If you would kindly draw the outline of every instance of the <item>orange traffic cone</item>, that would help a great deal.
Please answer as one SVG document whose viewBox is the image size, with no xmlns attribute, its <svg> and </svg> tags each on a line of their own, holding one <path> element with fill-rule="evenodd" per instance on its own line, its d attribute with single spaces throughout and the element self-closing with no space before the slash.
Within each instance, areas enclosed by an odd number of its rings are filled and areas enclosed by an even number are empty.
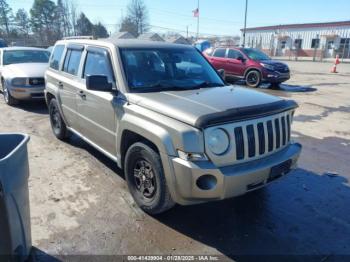
<svg viewBox="0 0 350 262">
<path fill-rule="evenodd" d="M 334 64 L 331 70 L 331 73 L 338 73 L 337 70 L 337 66 L 338 65 Z"/>
<path fill-rule="evenodd" d="M 335 63 L 334 64 L 331 70 L 331 73 L 338 73 L 337 70 L 337 65 L 341 63 L 340 62 L 339 55 L 336 55 Z"/>
<path fill-rule="evenodd" d="M 341 64 L 340 63 L 339 55 L 336 55 L 335 65 Z"/>
</svg>

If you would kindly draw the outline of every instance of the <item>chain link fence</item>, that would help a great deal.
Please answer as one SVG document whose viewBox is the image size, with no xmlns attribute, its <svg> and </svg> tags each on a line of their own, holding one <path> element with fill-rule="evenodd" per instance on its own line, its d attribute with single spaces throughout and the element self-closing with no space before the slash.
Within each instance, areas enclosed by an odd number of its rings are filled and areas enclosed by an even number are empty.
<svg viewBox="0 0 350 262">
<path fill-rule="evenodd" d="M 8 46 L 24 46 L 37 47 L 46 48 L 50 46 L 48 43 L 43 43 L 41 40 L 34 37 L 11 37 L 9 38 L 5 37 L 1 39 L 4 39 Z"/>
</svg>

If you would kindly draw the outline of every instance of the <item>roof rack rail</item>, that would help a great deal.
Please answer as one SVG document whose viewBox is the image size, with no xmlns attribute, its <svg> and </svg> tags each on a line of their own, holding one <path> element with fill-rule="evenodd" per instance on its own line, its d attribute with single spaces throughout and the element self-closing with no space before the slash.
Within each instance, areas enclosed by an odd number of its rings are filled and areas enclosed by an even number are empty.
<svg viewBox="0 0 350 262">
<path fill-rule="evenodd" d="M 92 36 L 70 36 L 68 37 L 63 37 L 63 40 L 67 40 L 82 39 L 88 39 L 92 40 L 95 38 Z"/>
</svg>

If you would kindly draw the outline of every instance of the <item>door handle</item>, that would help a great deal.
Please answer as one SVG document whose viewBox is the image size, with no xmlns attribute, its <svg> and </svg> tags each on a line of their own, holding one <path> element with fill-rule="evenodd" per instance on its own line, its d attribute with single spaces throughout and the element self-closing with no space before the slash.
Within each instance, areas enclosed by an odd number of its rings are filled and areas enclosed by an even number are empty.
<svg viewBox="0 0 350 262">
<path fill-rule="evenodd" d="M 84 91 L 80 90 L 82 91 L 80 91 L 77 93 L 81 98 L 85 100 L 86 99 L 86 95 Z"/>
<path fill-rule="evenodd" d="M 58 83 L 58 88 L 60 89 L 64 89 L 62 88 L 64 87 L 62 82 L 58 82 L 57 85 Z"/>
</svg>

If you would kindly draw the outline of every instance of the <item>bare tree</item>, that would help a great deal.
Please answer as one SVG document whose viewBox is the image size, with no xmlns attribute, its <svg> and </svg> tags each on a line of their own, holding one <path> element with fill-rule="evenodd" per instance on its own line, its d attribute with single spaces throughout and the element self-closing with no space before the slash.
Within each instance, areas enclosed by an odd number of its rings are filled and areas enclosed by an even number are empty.
<svg viewBox="0 0 350 262">
<path fill-rule="evenodd" d="M 136 26 L 137 30 L 136 36 L 137 36 L 144 33 L 144 32 L 148 31 L 149 26 L 148 19 L 148 11 L 146 6 L 143 0 L 131 0 L 131 2 L 129 3 L 127 11 L 128 11 L 126 19 L 132 22 Z"/>
<path fill-rule="evenodd" d="M 65 36 L 69 36 L 71 29 L 70 31 L 71 26 L 69 16 L 69 6 L 67 1 L 59 0 L 57 2 L 57 22 L 62 35 Z"/>
<path fill-rule="evenodd" d="M 72 30 L 72 33 L 75 37 L 77 34 L 77 23 L 78 15 L 77 6 L 74 0 L 71 0 L 69 4 L 69 18 Z M 67 4 L 68 6 L 68 1 Z"/>
<path fill-rule="evenodd" d="M 122 18 L 119 31 L 122 32 L 128 32 L 135 36 L 137 36 L 139 35 L 138 30 L 136 23 L 129 17 Z"/>
</svg>

